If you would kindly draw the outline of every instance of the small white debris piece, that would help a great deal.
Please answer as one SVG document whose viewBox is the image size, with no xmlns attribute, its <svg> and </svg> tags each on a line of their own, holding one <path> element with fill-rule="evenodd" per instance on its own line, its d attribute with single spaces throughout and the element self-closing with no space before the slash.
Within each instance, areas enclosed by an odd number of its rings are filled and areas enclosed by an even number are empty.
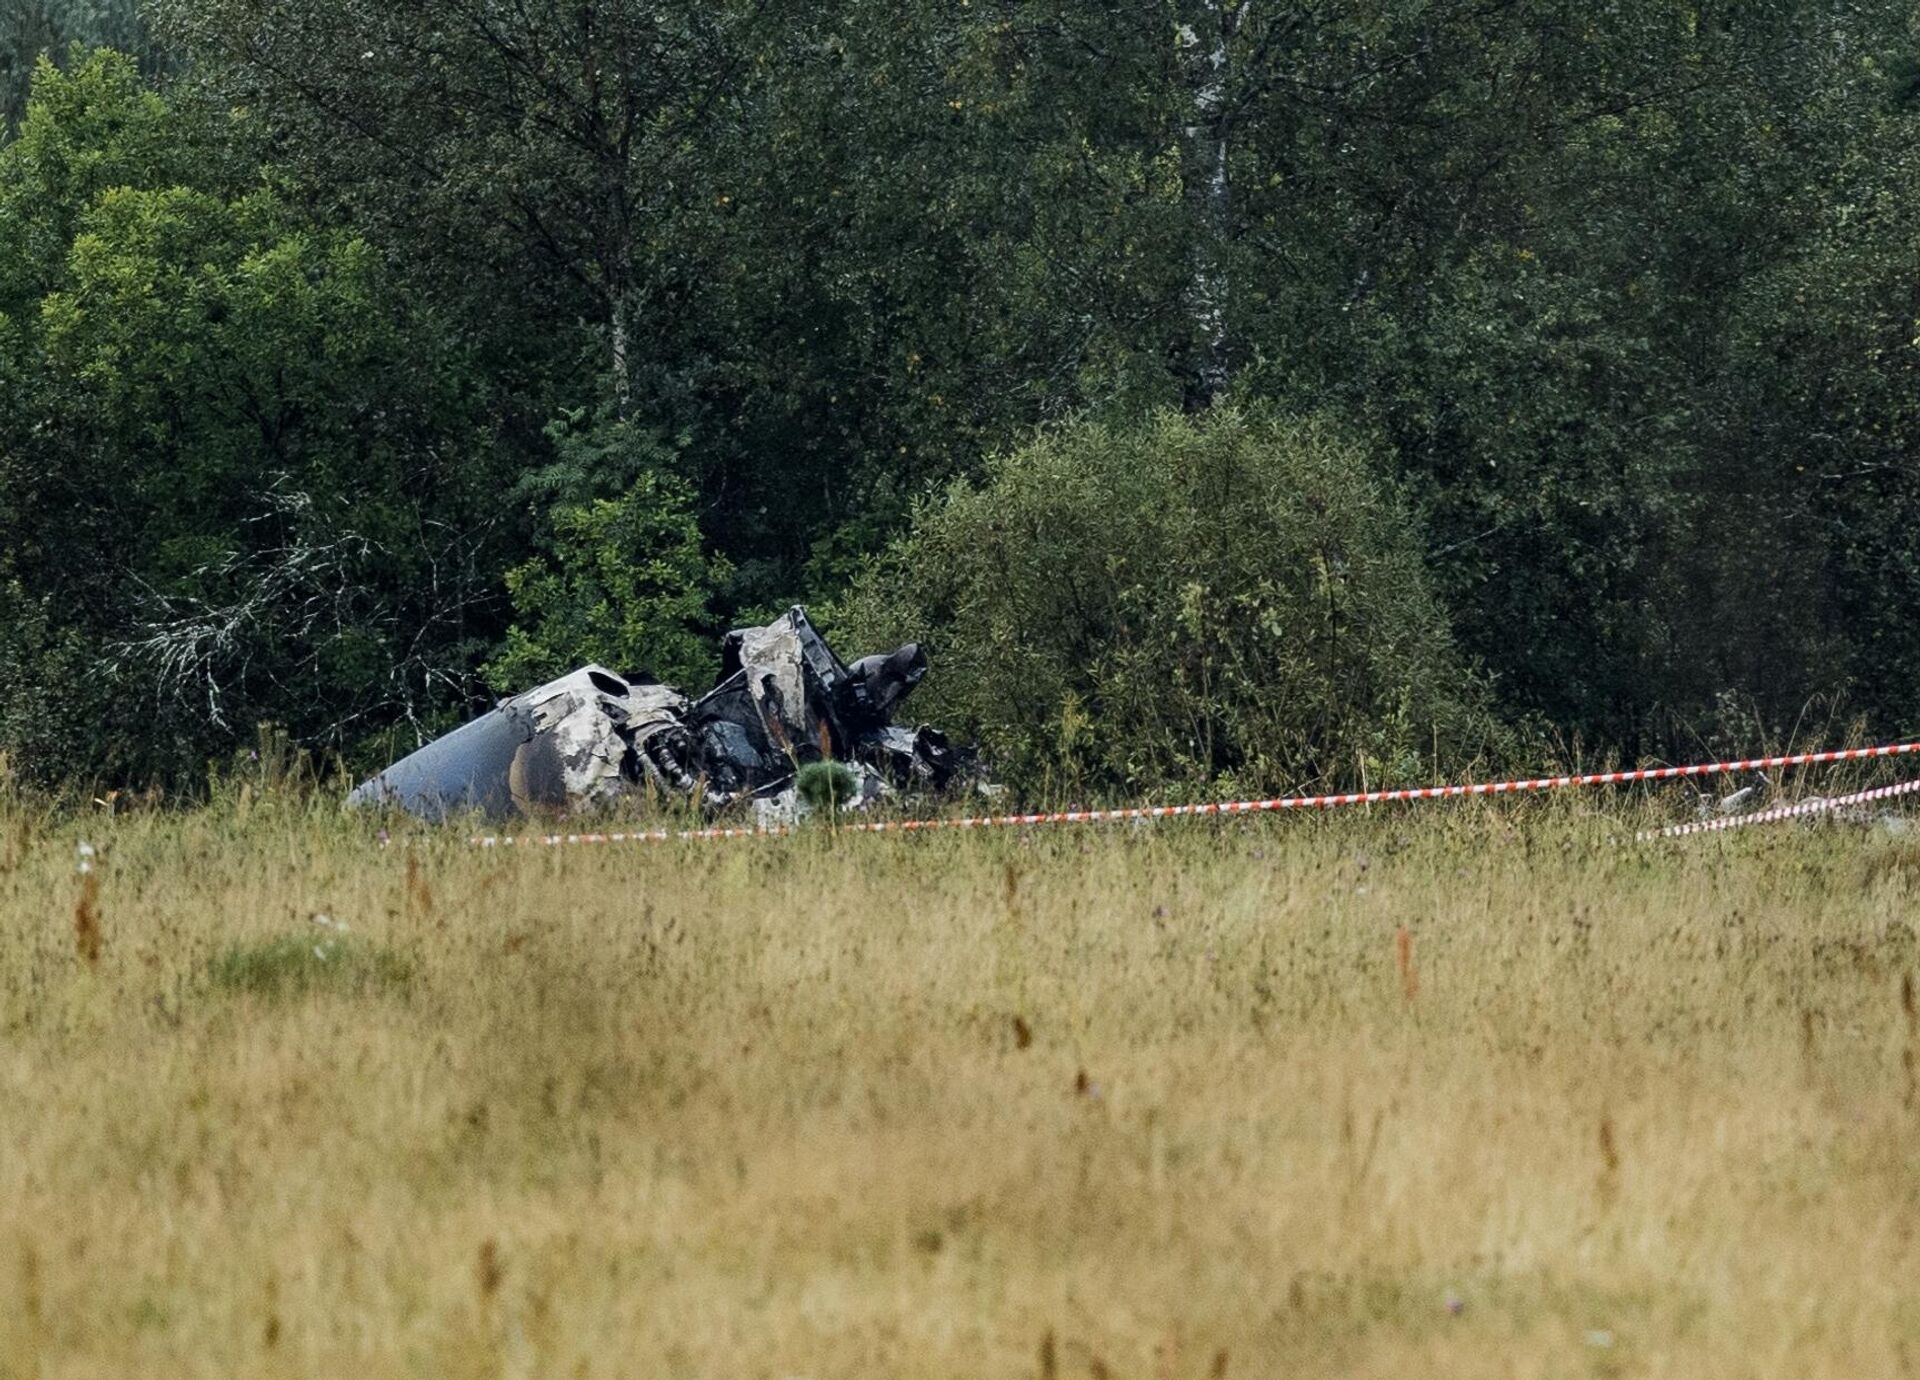
<svg viewBox="0 0 1920 1380">
<path fill-rule="evenodd" d="M 797 822 L 802 812 L 802 805 L 795 790 L 790 787 L 774 796 L 754 798 L 751 803 L 753 821 L 755 828 L 767 830 L 789 827 Z"/>
<path fill-rule="evenodd" d="M 1587 1345 L 1597 1348 L 1606 1349 L 1613 1347 L 1615 1343 L 1615 1337 L 1612 1331 L 1608 1329 L 1593 1329 L 1588 1331 L 1583 1335 Z"/>
<path fill-rule="evenodd" d="M 1701 820 L 1747 812 L 1760 806 L 1771 787 L 1765 779 L 1717 798 L 1710 790 L 1696 789 L 1696 817 Z"/>
<path fill-rule="evenodd" d="M 876 801 L 891 797 L 895 793 L 882 773 L 875 769 L 862 763 L 852 762 L 846 764 L 856 776 L 856 788 L 850 798 L 839 803 L 840 812 L 863 811 Z"/>
</svg>

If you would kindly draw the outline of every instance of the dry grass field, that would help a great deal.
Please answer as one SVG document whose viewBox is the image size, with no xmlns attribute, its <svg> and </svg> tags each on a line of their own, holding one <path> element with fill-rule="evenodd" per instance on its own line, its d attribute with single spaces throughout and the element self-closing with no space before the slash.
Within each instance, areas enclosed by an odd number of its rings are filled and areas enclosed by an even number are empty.
<svg viewBox="0 0 1920 1380">
<path fill-rule="evenodd" d="M 67 820 L 0 808 L 0 1376 L 684 1376 L 688 1377 L 1877 1376 L 1920 1368 L 1920 1134 L 1915 997 L 1920 844 L 1864 831 L 1780 826 L 1651 846 L 1623 846 L 1599 796 L 1566 802 L 998 836 L 874 837 L 480 853 L 448 833 L 373 842 L 370 825 L 271 802 L 192 815 Z M 91 882 L 75 873 L 80 838 L 98 847 Z"/>
</svg>

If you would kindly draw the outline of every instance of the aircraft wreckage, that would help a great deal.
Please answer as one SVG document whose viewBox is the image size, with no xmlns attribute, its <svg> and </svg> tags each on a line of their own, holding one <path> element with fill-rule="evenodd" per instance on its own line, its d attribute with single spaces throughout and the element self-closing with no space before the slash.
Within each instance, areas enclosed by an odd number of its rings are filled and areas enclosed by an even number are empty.
<svg viewBox="0 0 1920 1380">
<path fill-rule="evenodd" d="M 928 660 L 918 643 L 845 665 L 797 607 L 767 626 L 729 631 L 722 643 L 722 680 L 702 697 L 690 699 L 672 686 L 590 665 L 500 703 L 495 709 L 418 749 L 350 792 L 349 805 L 394 805 L 430 821 L 472 810 L 497 818 L 591 811 L 631 798 L 698 798 L 714 808 L 751 798 L 762 816 L 793 811 L 795 777 L 808 764 L 830 759 L 845 763 L 854 778 L 850 799 L 859 804 L 892 792 L 939 791 L 972 774 L 971 754 L 956 751 L 935 728 L 895 726 L 891 713 L 927 673 Z"/>
</svg>

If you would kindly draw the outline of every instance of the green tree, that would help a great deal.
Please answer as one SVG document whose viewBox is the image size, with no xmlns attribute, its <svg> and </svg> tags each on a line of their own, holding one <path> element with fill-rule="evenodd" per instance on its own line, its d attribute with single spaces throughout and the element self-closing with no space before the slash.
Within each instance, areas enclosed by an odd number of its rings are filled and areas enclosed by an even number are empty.
<svg viewBox="0 0 1920 1380">
<path fill-rule="evenodd" d="M 0 0 L 0 136 L 16 125 L 25 113 L 36 62 L 44 58 L 63 62 L 72 50 L 108 46 L 135 58 L 144 72 L 155 73 L 169 69 L 169 56 L 150 40 L 137 0 Z"/>
<path fill-rule="evenodd" d="M 288 168 L 348 202 L 361 222 L 381 226 L 452 301 L 467 282 L 470 304 L 499 318 L 501 282 L 529 287 L 538 306 L 585 311 L 601 335 L 603 371 L 622 417 L 631 416 L 635 375 L 646 367 L 644 329 L 667 302 L 678 266 L 657 253 L 672 213 L 703 183 L 702 145 L 728 117 L 744 71 L 737 31 L 756 17 L 756 5 L 662 0 L 587 0 L 567 5 L 500 6 L 477 0 L 300 0 L 262 10 L 244 0 L 183 0 L 159 7 L 165 31 L 200 59 L 224 92 L 260 111 Z"/>
<path fill-rule="evenodd" d="M 506 573 L 515 618 L 499 655 L 487 667 L 488 678 L 503 694 L 524 690 L 591 660 L 628 675 L 645 675 L 698 692 L 711 682 L 716 667 L 709 604 L 715 584 L 728 574 L 725 560 L 706 557 L 686 486 L 668 474 L 648 470 L 615 497 L 562 500 L 549 510 L 543 552 Z M 593 460 L 610 445 L 619 446 L 628 424 L 616 421 L 582 434 L 561 434 L 562 458 L 585 450 Z"/>
<path fill-rule="evenodd" d="M 1909 734 L 1920 717 L 1920 633 L 1907 613 L 1920 589 L 1920 417 L 1911 403 L 1920 387 L 1920 300 L 1912 270 L 1920 260 L 1920 106 L 1913 83 L 1920 31 L 1912 31 L 1907 46 L 1851 53 L 1819 103 L 1802 107 L 1775 137 L 1800 147 L 1812 133 L 1841 155 L 1818 165 L 1818 183 L 1793 236 L 1763 271 L 1741 281 L 1722 345 L 1726 376 L 1712 399 L 1712 433 L 1703 444 L 1701 512 L 1693 531 L 1697 588 L 1713 603 L 1749 610 L 1740 637 L 1717 658 L 1726 684 L 1818 684 L 1846 692 L 1848 708 L 1869 713 L 1880 733 Z M 1801 708 L 1791 696 L 1761 696 L 1762 707 L 1779 719 Z"/>
<path fill-rule="evenodd" d="M 0 734 L 12 746 L 76 739 L 86 747 L 60 761 L 26 760 L 37 771 L 189 776 L 263 716 L 283 721 L 306 742 L 346 748 L 383 718 L 432 715 L 464 696 L 501 574 L 483 507 L 490 446 L 474 429 L 457 373 L 432 332 L 394 305 L 376 256 L 353 232 L 311 224 L 229 153 L 218 129 L 145 91 L 129 60 L 101 52 L 63 73 L 43 63 L 21 136 L 0 151 L 0 371 L 13 385 L 0 416 L 0 552 L 16 620 L 4 652 L 12 682 L 55 681 L 68 693 L 50 704 L 9 701 Z M 61 732 L 39 720 L 48 712 L 69 720 Z"/>
</svg>

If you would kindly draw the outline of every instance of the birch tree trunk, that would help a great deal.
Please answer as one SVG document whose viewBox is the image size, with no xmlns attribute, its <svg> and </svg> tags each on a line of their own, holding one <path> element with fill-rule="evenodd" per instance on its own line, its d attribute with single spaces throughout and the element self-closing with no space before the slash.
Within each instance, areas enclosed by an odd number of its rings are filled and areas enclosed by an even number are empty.
<svg viewBox="0 0 1920 1380">
<path fill-rule="evenodd" d="M 1226 249 L 1230 232 L 1229 127 L 1228 91 L 1230 44 L 1252 0 L 1198 0 L 1195 23 L 1177 29 L 1187 108 L 1180 143 L 1183 189 L 1192 237 L 1192 263 L 1186 297 L 1191 333 L 1183 405 L 1188 412 L 1205 411 L 1229 384 Z"/>
<path fill-rule="evenodd" d="M 638 94 L 628 44 L 631 34 L 619 21 L 620 7 L 615 7 L 614 43 L 610 45 L 595 4 L 590 0 L 579 9 L 583 102 L 583 140 L 592 150 L 604 221 L 596 236 L 601 281 L 607 300 L 611 379 L 618 420 L 630 421 L 632 409 L 631 335 L 634 310 L 633 255 L 635 239 L 634 212 L 629 188 L 631 145 L 638 115 Z M 614 59 L 612 83 L 602 82 L 602 47 L 610 47 Z"/>
<path fill-rule="evenodd" d="M 617 418 L 623 422 L 631 420 L 633 375 L 631 353 L 636 300 L 633 259 L 635 238 L 633 209 L 623 181 L 612 175 L 608 176 L 607 223 L 601 232 L 600 274 L 607 300 L 610 355 L 609 364 Z M 624 155 L 613 161 L 612 173 L 625 176 Z"/>
</svg>

